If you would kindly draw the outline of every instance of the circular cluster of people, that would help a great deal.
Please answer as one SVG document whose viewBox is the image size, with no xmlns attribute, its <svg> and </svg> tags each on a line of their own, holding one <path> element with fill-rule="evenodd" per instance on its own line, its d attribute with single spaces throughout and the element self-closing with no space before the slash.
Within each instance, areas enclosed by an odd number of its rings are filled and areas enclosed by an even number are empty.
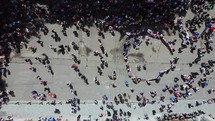
<svg viewBox="0 0 215 121">
<path fill-rule="evenodd" d="M 159 120 L 170 120 L 177 119 L 182 120 L 198 116 L 205 113 L 199 110 L 189 114 L 174 114 L 172 108 L 180 99 L 190 97 L 193 90 L 196 94 L 202 88 L 208 87 L 209 77 L 214 71 L 215 60 L 209 60 L 206 62 L 200 62 L 205 54 L 210 54 L 213 49 L 212 43 L 215 27 L 213 26 L 215 19 L 207 12 L 213 8 L 214 1 L 210 0 L 181 0 L 176 1 L 172 0 L 166 0 L 158 1 L 154 0 L 138 1 L 130 0 L 130 2 L 125 2 L 122 0 L 97 1 L 93 0 L 85 1 L 71 1 L 67 0 L 57 3 L 50 1 L 41 5 L 28 0 L 13 0 L 0 4 L 2 11 L 0 11 L 0 17 L 9 14 L 10 18 L 2 19 L 0 25 L 2 29 L 0 32 L 1 41 L 0 42 L 0 50 L 1 60 L 0 75 L 6 77 L 11 74 L 7 67 L 10 61 L 10 54 L 14 49 L 18 54 L 23 47 L 30 49 L 33 54 L 37 52 L 37 46 L 28 46 L 28 39 L 32 36 L 41 37 L 38 32 L 42 31 L 46 35 L 50 32 L 52 32 L 51 38 L 56 42 L 61 42 L 61 38 L 55 30 L 49 30 L 44 23 L 58 23 L 63 26 L 62 34 L 67 37 L 66 29 L 71 25 L 75 25 L 77 30 L 82 30 L 90 38 L 90 31 L 86 26 L 96 25 L 98 34 L 102 38 L 97 40 L 100 50 L 93 50 L 93 54 L 100 59 L 101 63 L 97 65 L 98 75 L 103 75 L 104 68 L 108 68 L 108 61 L 104 60 L 108 57 L 108 53 L 101 40 L 105 38 L 104 33 L 108 32 L 115 37 L 115 29 L 126 36 L 123 51 L 124 60 L 129 78 L 136 84 L 142 82 L 146 82 L 149 86 L 153 82 L 159 83 L 163 76 L 175 70 L 179 58 L 175 57 L 170 60 L 170 65 L 169 69 L 159 71 L 155 78 L 149 79 L 137 77 L 132 70 L 128 60 L 129 54 L 129 50 L 132 45 L 134 49 L 142 43 L 139 38 L 146 34 L 144 39 L 146 45 L 152 44 L 151 39 L 159 39 L 173 56 L 175 52 L 183 53 L 183 50 L 189 47 L 191 53 L 197 52 L 197 57 L 186 65 L 191 67 L 196 64 L 200 64 L 199 70 L 181 75 L 181 77 L 175 77 L 173 81 L 174 85 L 166 85 L 162 90 L 164 93 L 168 91 L 171 96 L 170 101 L 167 105 L 163 105 L 158 109 L 162 113 L 165 109 L 169 114 L 156 118 Z M 133 112 L 113 108 L 119 104 L 125 104 L 131 108 L 131 102 L 129 104 L 130 94 L 124 93 L 114 96 L 114 100 L 109 102 L 107 95 L 102 95 L 101 100 L 104 105 L 99 107 L 103 111 L 105 106 L 109 109 L 106 114 L 112 117 L 105 120 L 123 120 L 129 120 Z M 46 100 L 46 96 L 53 98 L 57 98 L 57 94 L 53 93 L 45 80 L 39 74 L 34 78 L 44 87 L 44 92 L 40 93 L 32 89 L 32 98 L 40 101 L 41 105 Z M 159 103 L 160 101 L 164 102 L 165 96 L 159 96 L 157 90 L 154 89 L 149 92 L 153 100 L 148 99 L 142 90 L 136 97 L 139 107 L 143 107 L 149 104 Z M 175 43 L 179 40 L 175 39 L 172 41 L 167 40 L 162 33 L 156 31 L 151 29 L 142 30 L 142 25 L 154 25 L 155 28 L 160 27 L 166 30 L 169 35 L 179 33 L 179 37 L 182 40 L 181 47 L 176 50 Z M 71 51 L 71 47 L 75 51 L 79 50 L 78 44 L 72 41 L 70 45 L 61 45 L 57 47 L 49 45 L 50 49 L 59 54 L 64 54 Z M 71 54 L 74 63 L 71 67 L 86 84 L 89 85 L 88 78 L 80 71 L 79 66 L 81 62 L 75 54 Z M 43 53 L 40 57 L 36 57 L 35 60 L 44 65 L 48 73 L 54 75 L 54 71 L 51 66 L 49 58 L 47 54 Z M 77 113 L 80 109 L 80 98 L 71 98 L 64 102 L 71 105 L 71 113 Z M 0 104 L 6 104 L 9 100 L 9 96 L 14 96 L 14 92 L 3 89 L 1 89 L 0 96 Z M 181 15 L 189 9 L 195 14 L 193 18 L 184 22 L 182 17 L 175 18 L 175 14 Z M 115 80 L 117 80 L 117 72 L 113 71 L 108 77 L 112 82 L 112 87 L 116 88 Z M 30 58 L 24 60 L 30 65 L 29 70 L 37 74 L 37 69 Z M 76 91 L 73 86 L 70 82 L 67 85 L 75 96 L 78 97 L 77 89 Z M 136 67 L 138 71 L 147 70 L 147 63 Z M 214 103 L 214 99 L 210 99 L 205 102 L 199 102 L 195 105 L 210 104 Z M 204 48 L 197 48 L 197 43 L 200 39 L 204 40 Z M 95 84 L 100 85 L 99 77 L 94 77 Z M 197 81 L 198 86 L 194 86 L 195 80 L 198 75 L 202 77 Z M 44 45 L 42 39 L 36 42 L 43 47 Z M 74 37 L 79 37 L 78 31 L 73 31 Z M 208 94 L 214 93 L 215 89 L 209 88 Z M 45 103 L 53 105 L 57 104 L 55 99 L 54 101 Z M 204 30 L 200 33 L 196 30 L 203 26 Z M 183 80 L 184 84 L 178 84 L 179 79 Z M 129 82 L 125 80 L 125 86 L 129 87 Z M 77 121 L 81 120 L 81 115 L 77 115 Z M 136 88 L 130 88 L 132 95 Z M 60 109 L 55 109 L 55 113 L 60 113 Z M 145 120 L 149 119 L 148 114 L 145 114 Z M 189 109 L 193 107 L 193 104 L 188 104 Z M 98 115 L 100 118 L 105 115 L 102 113 Z M 155 115 L 156 111 L 152 109 L 152 114 Z M 98 101 L 96 100 L 93 102 L 98 106 Z M 7 120 L 13 120 L 10 115 Z M 7 4 L 13 4 L 8 8 Z M 133 105 L 134 110 L 137 105 Z M 128 118 L 118 118 L 123 116 Z M 48 120 L 40 118 L 39 120 Z M 62 105 L 63 102 L 57 103 Z M 112 111 L 112 116 L 110 111 Z"/>
</svg>

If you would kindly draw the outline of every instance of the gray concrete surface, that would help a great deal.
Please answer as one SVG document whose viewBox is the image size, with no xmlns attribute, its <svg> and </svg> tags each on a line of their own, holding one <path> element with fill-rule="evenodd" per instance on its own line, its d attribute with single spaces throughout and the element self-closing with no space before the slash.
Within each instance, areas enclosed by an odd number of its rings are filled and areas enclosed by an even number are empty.
<svg viewBox="0 0 215 121">
<path fill-rule="evenodd" d="M 41 39 L 44 43 L 44 47 L 42 47 L 36 42 L 39 38 L 32 37 L 29 41 L 29 46 L 37 46 L 37 52 L 33 54 L 29 49 L 22 48 L 21 55 L 14 56 L 8 68 L 12 73 L 6 79 L 8 85 L 8 89 L 14 90 L 16 97 L 10 97 L 11 101 L 8 105 L 3 105 L 0 112 L 6 112 L 7 115 L 13 115 L 18 119 L 16 120 L 27 118 L 36 120 L 37 117 L 42 116 L 52 116 L 57 117 L 61 115 L 66 119 L 73 121 L 79 113 L 82 114 L 82 120 L 87 118 L 89 114 L 93 117 L 97 118 L 100 113 L 99 106 L 92 104 L 94 99 L 101 101 L 104 94 L 106 94 L 111 102 L 116 95 L 126 92 L 131 95 L 131 99 L 128 101 L 136 103 L 135 100 L 136 99 L 135 94 L 139 94 L 142 90 L 147 98 L 151 99 L 149 93 L 152 89 L 156 89 L 158 92 L 158 96 L 163 95 L 168 99 L 170 95 L 161 91 L 166 84 L 173 85 L 173 78 L 177 76 L 178 78 L 182 74 L 190 73 L 192 71 L 199 71 L 200 64 L 196 64 L 191 68 L 186 64 L 192 61 L 197 57 L 196 50 L 192 55 L 189 51 L 189 48 L 183 50 L 183 53 L 179 54 L 177 53 L 177 49 L 180 47 L 181 40 L 176 36 L 164 36 L 169 40 L 178 39 L 177 43 L 174 47 L 176 51 L 172 56 L 166 47 L 159 40 L 151 39 L 152 45 L 147 46 L 144 42 L 140 45 L 138 50 L 131 48 L 129 51 L 129 63 L 135 75 L 148 79 L 156 77 L 159 71 L 170 67 L 169 60 L 174 57 L 178 57 L 180 58 L 176 66 L 176 70 L 164 76 L 158 84 L 153 82 L 151 86 L 149 86 L 144 82 L 139 83 L 138 85 L 134 84 L 128 76 L 122 54 L 124 39 L 119 42 L 119 33 L 116 32 L 116 36 L 112 37 L 109 33 L 105 33 L 105 39 L 101 39 L 103 44 L 109 55 L 110 56 L 104 58 L 108 63 L 108 68 L 103 69 L 103 75 L 99 76 L 96 66 L 100 63 L 99 57 L 93 56 L 92 50 L 100 50 L 98 41 L 99 37 L 96 28 L 90 28 L 90 38 L 83 32 L 79 31 L 79 37 L 77 38 L 73 35 L 72 31 L 77 29 L 74 27 L 67 29 L 67 38 L 61 33 L 62 27 L 57 25 L 46 24 L 50 31 L 46 37 L 41 32 Z M 22 103 L 28 101 L 36 101 L 30 98 L 32 90 L 36 90 L 40 93 L 43 93 L 43 87 L 35 78 L 35 76 L 39 75 L 48 82 L 48 86 L 50 87 L 52 92 L 57 94 L 57 100 L 62 101 L 76 96 L 70 92 L 70 89 L 66 86 L 67 82 L 72 82 L 75 90 L 77 90 L 78 96 L 76 97 L 80 98 L 82 103 L 86 102 L 86 104 L 81 104 L 81 111 L 76 114 L 70 114 L 70 106 L 65 104 L 56 106 L 35 104 L 29 105 L 24 104 L 16 105 L 12 103 L 19 101 Z M 205 105 L 191 109 L 187 109 L 187 102 L 195 102 L 195 100 L 206 100 L 215 97 L 215 93 L 210 95 L 206 91 L 210 88 L 215 88 L 214 73 L 210 75 L 209 87 L 202 88 L 196 93 L 184 100 L 180 100 L 173 109 L 174 112 L 182 113 L 183 112 L 191 112 L 198 109 L 202 109 L 208 114 L 215 115 L 214 104 L 209 105 Z M 153 109 L 158 110 L 159 104 L 149 105 L 143 108 L 131 109 L 123 105 L 116 106 L 132 112 L 131 121 L 136 121 L 138 117 L 143 118 L 143 114 L 147 113 L 151 115 L 151 110 Z M 48 47 L 51 45 L 56 46 L 69 44 L 73 41 L 76 42 L 80 47 L 79 51 L 72 50 L 64 55 L 55 53 Z M 89 81 L 89 85 L 86 85 L 78 76 L 78 75 L 71 67 L 74 62 L 71 55 L 73 53 L 81 60 L 81 64 L 79 66 L 81 72 L 85 74 Z M 36 57 L 42 57 L 41 53 L 46 53 L 50 59 L 50 64 L 54 70 L 54 75 L 51 75 L 44 66 L 34 59 Z M 111 80 L 107 77 L 114 71 L 116 71 L 117 77 L 116 82 L 117 88 L 113 88 L 111 85 Z M 53 29 L 58 33 L 61 38 L 61 42 L 55 42 L 51 37 L 51 30 Z M 30 57 L 33 62 L 33 66 L 37 68 L 36 74 L 28 69 L 32 67 L 23 60 Z M 203 57 L 201 62 L 207 61 L 214 58 L 215 53 L 214 50 L 211 54 L 207 54 Z M 147 70 L 137 71 L 136 67 L 137 63 L 141 65 L 146 64 Z M 93 79 L 96 75 L 101 84 L 98 86 L 93 81 Z M 53 109 L 58 107 L 61 111 L 61 114 L 54 114 Z M 124 84 L 124 80 L 128 80 L 130 86 L 126 87 Z M 185 20 L 193 16 L 189 11 Z M 202 41 L 198 41 L 197 47 L 202 47 Z M 134 88 L 134 94 L 130 93 L 130 88 Z M 201 76 L 199 76 L 195 79 L 196 83 Z M 48 97 L 48 100 L 55 100 L 53 99 Z M 179 83 L 184 83 L 181 79 Z M 152 116 L 151 121 L 155 120 Z M 170 102 L 167 99 L 165 103 Z M 105 119 L 100 118 L 101 121 Z M 202 28 L 198 31 L 201 32 Z"/>
</svg>

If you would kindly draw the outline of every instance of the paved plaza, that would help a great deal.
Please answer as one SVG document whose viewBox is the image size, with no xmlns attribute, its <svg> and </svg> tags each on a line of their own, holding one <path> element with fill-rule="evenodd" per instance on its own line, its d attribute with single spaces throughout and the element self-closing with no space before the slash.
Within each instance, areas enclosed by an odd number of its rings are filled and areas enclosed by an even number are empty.
<svg viewBox="0 0 215 121">
<path fill-rule="evenodd" d="M 61 31 L 62 27 L 56 24 L 46 24 L 50 31 L 46 36 L 41 31 L 41 36 L 40 40 L 43 41 L 44 47 L 37 43 L 39 39 L 33 36 L 29 41 L 28 46 L 36 46 L 38 50 L 34 54 L 30 49 L 23 47 L 20 54 L 16 54 L 14 51 L 11 55 L 11 62 L 8 68 L 10 70 L 11 74 L 4 78 L 8 85 L 7 89 L 15 91 L 15 97 L 10 97 L 10 102 L 6 105 L 2 105 L 0 112 L 0 116 L 5 117 L 9 115 L 14 115 L 15 121 L 27 119 L 37 120 L 39 116 L 46 117 L 57 117 L 62 116 L 63 120 L 75 121 L 77 116 L 81 113 L 81 120 L 94 120 L 97 118 L 101 121 L 105 120 L 107 116 L 105 113 L 107 108 L 101 111 L 100 106 L 106 106 L 102 104 L 102 96 L 107 94 L 108 102 L 113 101 L 116 95 L 126 93 L 130 96 L 128 106 L 125 104 L 114 105 L 116 109 L 120 108 L 126 111 L 130 111 L 132 114 L 130 118 L 131 121 L 144 120 L 144 114 L 148 114 L 151 121 L 156 120 L 151 111 L 156 110 L 158 116 L 168 112 L 159 113 L 159 106 L 162 104 L 166 104 L 170 103 L 171 94 L 161 91 L 166 85 L 174 85 L 173 81 L 174 77 L 179 77 L 183 74 L 188 74 L 191 72 L 199 71 L 201 64 L 195 64 L 191 67 L 187 64 L 193 61 L 197 57 L 196 50 L 191 54 L 189 47 L 185 49 L 184 48 L 182 53 L 178 53 L 178 49 L 181 45 L 181 40 L 177 34 L 169 36 L 164 32 L 164 38 L 171 40 L 177 39 L 176 45 L 174 47 L 175 51 L 172 56 L 166 46 L 159 39 L 150 39 L 151 44 L 147 45 L 145 43 L 145 39 L 139 39 L 143 42 L 135 49 L 131 47 L 128 53 L 128 61 L 133 73 L 138 77 L 146 79 L 156 78 L 161 70 L 164 70 L 170 68 L 169 61 L 175 57 L 179 58 L 175 71 L 171 71 L 162 77 L 159 83 L 152 82 L 150 86 L 145 82 L 134 84 L 128 75 L 125 65 L 123 53 L 123 45 L 126 41 L 124 36 L 120 41 L 120 34 L 116 31 L 114 37 L 109 33 L 105 33 L 105 39 L 103 39 L 97 34 L 97 30 L 94 26 L 90 28 L 90 37 L 80 30 L 78 30 L 78 37 L 74 36 L 73 31 L 77 29 L 74 26 L 67 29 L 67 36 L 64 36 Z M 202 88 L 196 93 L 192 92 L 192 96 L 179 100 L 172 109 L 174 113 L 189 113 L 198 110 L 202 110 L 206 113 L 206 117 L 213 120 L 207 116 L 210 114 L 215 116 L 215 104 L 205 104 L 198 107 L 188 108 L 188 103 L 195 104 L 196 100 L 201 102 L 215 97 L 215 93 L 208 94 L 208 89 L 215 89 L 215 78 L 213 72 L 209 77 L 209 84 L 206 88 Z M 56 99 L 48 97 L 46 101 L 42 104 L 39 104 L 40 101 L 34 100 L 31 96 L 32 90 L 36 90 L 39 93 L 43 93 L 44 88 L 35 77 L 39 75 L 43 80 L 47 81 L 47 84 L 51 91 L 57 95 Z M 165 102 L 162 102 L 153 104 L 148 104 L 144 107 L 138 107 L 138 103 L 136 100 L 136 95 L 144 91 L 144 96 L 151 100 L 153 100 L 149 93 L 154 89 L 158 90 L 158 96 L 162 95 L 166 97 Z M 93 50 L 100 50 L 98 39 L 101 39 L 105 49 L 108 53 L 108 57 L 104 57 L 104 60 L 108 62 L 108 67 L 104 67 L 102 76 L 97 73 L 97 66 L 99 66 L 101 62 L 98 57 L 93 55 Z M 58 54 L 51 49 L 50 45 L 58 47 L 60 45 L 67 45 L 71 46 L 72 42 L 78 43 L 79 50 L 73 50 L 71 47 L 71 51 L 64 54 Z M 71 67 L 75 63 L 72 58 L 71 54 L 76 55 L 81 62 L 78 66 L 81 72 L 88 78 L 89 85 L 85 84 L 83 80 L 78 75 Z M 82 109 L 75 114 L 71 112 L 70 104 L 65 104 L 65 100 L 70 99 L 76 97 L 81 100 L 80 109 Z M 36 60 L 35 57 L 42 57 L 43 53 L 47 54 L 50 61 L 50 65 L 53 69 L 54 75 L 48 72 L 47 68 Z M 206 62 L 211 59 L 215 60 L 215 51 L 211 51 L 210 55 L 206 53 L 200 62 Z M 51 36 L 53 28 L 61 38 L 61 42 L 55 42 Z M 71 93 L 71 91 L 67 85 L 70 81 L 77 92 L 77 96 Z M 146 70 L 137 71 L 136 65 L 143 65 L 146 64 Z M 117 78 L 115 81 L 109 79 L 107 75 L 111 75 L 114 70 Z M 204 40 L 199 39 L 197 43 L 197 48 L 204 47 Z M 45 103 L 53 100 L 64 103 L 62 104 L 50 105 Z M 189 10 L 184 21 L 193 17 L 193 16 Z M 27 63 L 26 64 L 25 59 L 31 59 L 33 63 L 32 66 Z M 100 81 L 100 85 L 96 85 L 94 81 L 94 76 Z M 198 75 L 193 86 L 197 86 L 197 81 L 202 77 Z M 33 66 L 38 70 L 34 72 L 28 69 Z M 60 114 L 54 113 L 55 108 L 60 109 Z M 125 79 L 129 84 L 128 88 L 124 83 Z M 98 105 L 94 104 L 94 100 L 99 100 Z M 116 88 L 111 86 L 114 81 L 116 85 Z M 105 115 L 101 118 L 98 117 L 101 113 Z M 204 30 L 202 28 L 197 31 L 200 33 Z M 130 88 L 134 88 L 134 93 L 131 92 Z M 181 79 L 178 83 L 182 84 L 184 83 Z M 214 16 L 214 10 L 210 13 Z M 33 104 L 27 104 L 30 100 Z M 211 46 L 215 47 L 214 42 Z M 21 104 L 14 104 L 18 102 Z"/>
</svg>

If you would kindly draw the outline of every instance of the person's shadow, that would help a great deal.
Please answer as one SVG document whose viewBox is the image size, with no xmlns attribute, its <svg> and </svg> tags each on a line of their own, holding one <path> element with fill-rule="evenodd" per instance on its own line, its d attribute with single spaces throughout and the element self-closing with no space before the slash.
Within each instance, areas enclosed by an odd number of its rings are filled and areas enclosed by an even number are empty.
<svg viewBox="0 0 215 121">
<path fill-rule="evenodd" d="M 55 108 L 55 109 L 54 113 L 59 114 L 61 113 L 59 109 Z"/>
<path fill-rule="evenodd" d="M 4 79 L 2 79 L 2 75 L 0 75 L 0 90 L 4 90 L 3 91 L 7 89 L 5 88 L 9 86 L 8 85 Z"/>
<path fill-rule="evenodd" d="M 9 91 L 9 94 L 13 97 L 15 97 L 15 95 L 14 91 Z"/>
</svg>

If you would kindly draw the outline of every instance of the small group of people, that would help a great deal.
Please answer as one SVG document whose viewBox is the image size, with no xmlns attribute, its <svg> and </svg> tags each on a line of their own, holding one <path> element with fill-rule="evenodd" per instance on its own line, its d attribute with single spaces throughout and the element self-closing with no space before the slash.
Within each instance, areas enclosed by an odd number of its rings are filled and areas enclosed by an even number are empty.
<svg viewBox="0 0 215 121">
<path fill-rule="evenodd" d="M 101 62 L 101 64 L 97 66 L 97 71 L 100 76 L 103 74 L 102 68 L 103 69 L 106 67 L 108 67 L 108 63 L 104 58 L 104 54 L 106 58 L 107 56 L 108 58 L 108 54 L 104 47 L 101 39 L 98 39 L 99 45 L 101 52 L 100 52 L 97 50 L 93 50 L 93 54 L 94 56 L 98 56 Z"/>
<path fill-rule="evenodd" d="M 197 111 L 195 111 L 191 113 L 185 113 L 179 114 L 175 113 L 169 114 L 163 114 L 165 115 L 161 118 L 162 117 L 157 117 L 158 120 L 163 120 L 161 119 L 166 120 L 182 120 L 195 119 L 193 118 L 197 117 L 201 115 L 204 115 L 205 113 L 203 111 L 199 110 Z"/>
<path fill-rule="evenodd" d="M 72 98 L 74 99 L 70 99 L 66 100 L 66 104 L 70 104 L 71 106 L 71 113 L 77 113 L 77 111 L 80 111 L 80 105 L 79 107 L 80 103 L 80 99 L 76 98 Z"/>
<path fill-rule="evenodd" d="M 5 104 L 7 104 L 10 100 L 10 98 L 9 100 L 10 96 L 15 97 L 14 91 L 10 90 L 6 90 L 4 91 L 0 91 L 0 105 Z"/>
<path fill-rule="evenodd" d="M 84 74 L 80 72 L 80 70 L 77 65 L 78 64 L 72 64 L 71 68 L 75 69 L 73 70 L 76 71 L 79 77 L 83 80 L 84 80 L 84 81 L 88 86 L 89 84 L 88 79 Z"/>
</svg>

